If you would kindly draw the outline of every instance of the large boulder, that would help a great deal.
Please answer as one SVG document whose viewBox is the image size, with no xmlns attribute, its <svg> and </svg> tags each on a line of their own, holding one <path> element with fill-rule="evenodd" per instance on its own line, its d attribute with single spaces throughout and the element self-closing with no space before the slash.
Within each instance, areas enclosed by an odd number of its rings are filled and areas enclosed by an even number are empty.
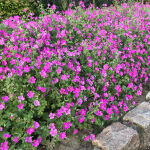
<svg viewBox="0 0 150 150">
<path fill-rule="evenodd" d="M 141 149 L 143 149 L 148 145 L 150 144 L 150 103 L 148 102 L 144 102 L 142 103 L 132 110 L 127 113 L 124 117 L 123 119 L 124 121 L 128 121 L 132 124 L 137 126 L 138 127 L 138 131 L 140 135 L 141 144 L 140 145 Z"/>
<path fill-rule="evenodd" d="M 139 135 L 138 135 L 137 131 L 118 122 L 116 122 L 104 129 L 92 142 L 93 145 L 102 150 L 138 150 L 140 143 L 139 139 Z"/>
</svg>

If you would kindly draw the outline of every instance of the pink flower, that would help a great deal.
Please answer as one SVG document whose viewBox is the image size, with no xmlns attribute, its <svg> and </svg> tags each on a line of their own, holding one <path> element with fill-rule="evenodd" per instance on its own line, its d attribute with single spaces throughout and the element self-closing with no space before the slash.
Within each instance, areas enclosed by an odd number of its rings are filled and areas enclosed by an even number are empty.
<svg viewBox="0 0 150 150">
<path fill-rule="evenodd" d="M 80 123 L 84 122 L 85 117 L 84 116 L 80 116 L 78 119 L 78 120 Z"/>
<path fill-rule="evenodd" d="M 59 75 L 60 74 L 62 70 L 60 66 L 56 71 Z"/>
<path fill-rule="evenodd" d="M 39 145 L 39 141 L 37 140 L 33 140 L 32 146 L 37 147 Z"/>
<path fill-rule="evenodd" d="M 77 102 L 77 105 L 81 105 L 83 101 L 80 97 Z"/>
<path fill-rule="evenodd" d="M 24 99 L 24 97 L 22 96 L 18 96 L 18 99 L 20 103 L 22 99 L 23 101 Z"/>
<path fill-rule="evenodd" d="M 7 96 L 3 96 L 2 99 L 5 103 L 6 102 L 9 100 L 9 97 Z"/>
<path fill-rule="evenodd" d="M 51 9 L 54 10 L 56 9 L 56 5 L 52 5 Z"/>
<path fill-rule="evenodd" d="M 3 131 L 3 129 L 4 128 L 0 127 L 0 131 Z"/>
<path fill-rule="evenodd" d="M 95 139 L 95 135 L 94 134 L 90 134 L 90 140 L 93 141 Z"/>
<path fill-rule="evenodd" d="M 30 70 L 30 69 L 27 64 L 24 68 L 24 72 L 29 72 Z"/>
<path fill-rule="evenodd" d="M 13 140 L 16 144 L 18 142 L 19 138 L 16 136 L 15 135 Z"/>
<path fill-rule="evenodd" d="M 25 142 L 30 143 L 32 142 L 32 137 L 26 137 Z"/>
<path fill-rule="evenodd" d="M 67 78 L 67 76 L 65 75 L 61 75 L 61 80 L 66 80 Z"/>
<path fill-rule="evenodd" d="M 137 95 L 142 95 L 142 92 L 141 91 L 137 91 Z"/>
<path fill-rule="evenodd" d="M 72 126 L 72 123 L 70 122 L 66 122 L 64 123 L 63 124 L 63 129 L 66 130 Z"/>
<path fill-rule="evenodd" d="M 56 115 L 59 119 L 60 116 L 62 116 L 62 112 L 59 110 L 58 109 Z"/>
<path fill-rule="evenodd" d="M 104 119 L 104 120 L 108 120 L 110 117 L 110 115 L 106 115 Z"/>
<path fill-rule="evenodd" d="M 4 109 L 5 108 L 5 104 L 0 103 L 0 110 Z"/>
<path fill-rule="evenodd" d="M 61 95 L 62 94 L 67 94 L 66 90 L 62 88 L 60 90 Z"/>
<path fill-rule="evenodd" d="M 9 134 L 4 134 L 3 136 L 4 138 L 8 138 L 12 136 Z"/>
<path fill-rule="evenodd" d="M 43 93 L 46 92 L 46 88 L 42 87 L 41 86 L 41 90 Z"/>
<path fill-rule="evenodd" d="M 30 135 L 35 131 L 35 129 L 31 127 L 29 128 L 28 128 L 26 132 Z"/>
<path fill-rule="evenodd" d="M 71 86 L 66 89 L 71 92 L 74 90 L 73 86 Z"/>
<path fill-rule="evenodd" d="M 104 70 L 108 70 L 109 66 L 106 64 L 103 66 Z"/>
<path fill-rule="evenodd" d="M 63 132 L 61 134 L 60 132 L 59 138 L 62 139 L 66 138 L 66 134 L 67 133 Z"/>
<path fill-rule="evenodd" d="M 36 100 L 33 102 L 35 106 L 40 106 L 40 102 L 37 100 Z"/>
<path fill-rule="evenodd" d="M 90 136 L 86 136 L 84 139 L 84 141 L 88 141 Z"/>
<path fill-rule="evenodd" d="M 37 79 L 32 76 L 28 81 L 28 83 L 35 83 L 36 80 Z"/>
<path fill-rule="evenodd" d="M 55 115 L 54 113 L 50 113 L 49 116 L 50 119 L 54 119 Z"/>
<path fill-rule="evenodd" d="M 54 81 L 56 83 L 60 80 L 57 78 L 55 78 Z"/>
<path fill-rule="evenodd" d="M 1 150 L 7 150 L 9 148 L 8 143 L 6 140 L 4 143 L 1 143 L 1 148 L 0 146 Z"/>
<path fill-rule="evenodd" d="M 92 120 L 91 118 L 91 123 L 94 123 L 95 122 L 95 118 L 93 118 Z"/>
<path fill-rule="evenodd" d="M 131 88 L 133 87 L 133 83 L 128 83 L 128 87 Z"/>
<path fill-rule="evenodd" d="M 79 131 L 77 129 L 74 129 L 73 134 L 75 134 Z"/>
<path fill-rule="evenodd" d="M 52 128 L 50 132 L 50 135 L 53 136 L 57 135 L 57 129 L 53 128 Z"/>
<path fill-rule="evenodd" d="M 49 125 L 49 129 L 53 129 L 51 128 L 55 129 L 55 125 L 56 124 L 52 123 Z"/>
<path fill-rule="evenodd" d="M 40 75 L 44 78 L 48 77 L 47 76 L 46 72 L 43 70 L 40 72 Z"/>
<path fill-rule="evenodd" d="M 124 105 L 124 110 L 125 112 L 129 110 L 128 106 L 125 104 Z"/>
<path fill-rule="evenodd" d="M 18 109 L 23 109 L 24 104 L 19 103 L 21 104 L 18 105 Z"/>
<path fill-rule="evenodd" d="M 82 108 L 80 112 L 81 116 L 83 115 L 86 115 L 86 111 L 83 109 Z"/>
<path fill-rule="evenodd" d="M 114 97 L 112 96 L 110 96 L 109 100 L 112 101 L 114 101 Z"/>
<path fill-rule="evenodd" d="M 33 125 L 35 129 L 39 128 L 39 126 L 40 126 L 38 122 L 34 121 Z"/>
<path fill-rule="evenodd" d="M 31 91 L 29 91 L 27 95 L 30 99 L 31 98 L 34 96 L 34 93 Z"/>
</svg>

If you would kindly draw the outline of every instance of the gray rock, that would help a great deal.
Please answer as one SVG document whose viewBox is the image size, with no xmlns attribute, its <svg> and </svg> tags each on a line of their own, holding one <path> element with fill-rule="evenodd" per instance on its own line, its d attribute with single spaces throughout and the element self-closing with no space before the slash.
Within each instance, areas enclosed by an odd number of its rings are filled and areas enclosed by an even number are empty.
<svg viewBox="0 0 150 150">
<path fill-rule="evenodd" d="M 146 96 L 146 100 L 149 101 L 150 99 L 150 91 L 149 91 Z"/>
<path fill-rule="evenodd" d="M 138 150 L 140 143 L 139 136 L 137 132 L 137 131 L 122 124 L 118 122 L 116 122 L 106 128 L 99 134 L 98 135 L 92 142 L 92 144 L 98 148 L 101 148 L 101 150 Z"/>
<path fill-rule="evenodd" d="M 141 148 L 145 148 L 149 143 L 150 145 L 150 103 L 146 102 L 144 102 L 142 103 L 132 110 L 125 115 L 123 119 L 124 121 L 128 121 L 131 122 L 131 123 L 136 125 L 139 129 L 140 138 L 141 142 L 140 146 Z"/>
<path fill-rule="evenodd" d="M 79 139 L 75 136 L 71 136 L 73 137 L 69 137 L 69 138 L 62 141 L 60 145 L 54 148 L 54 150 L 76 150 L 80 147 L 80 143 Z"/>
</svg>

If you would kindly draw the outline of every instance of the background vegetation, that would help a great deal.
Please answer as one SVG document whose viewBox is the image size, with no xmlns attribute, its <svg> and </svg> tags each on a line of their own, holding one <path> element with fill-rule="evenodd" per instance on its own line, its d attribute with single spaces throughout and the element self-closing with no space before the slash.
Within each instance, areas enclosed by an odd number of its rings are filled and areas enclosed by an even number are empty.
<svg viewBox="0 0 150 150">
<path fill-rule="evenodd" d="M 76 6 L 80 5 L 79 4 L 79 0 L 0 0 L 0 22 L 1 24 L 2 20 L 7 19 L 10 17 L 16 16 L 17 15 L 22 16 L 25 14 L 24 9 L 26 9 L 28 13 L 34 13 L 34 16 L 39 16 L 40 14 L 40 10 L 41 6 L 45 9 L 46 9 L 49 3 L 51 7 L 54 3 L 56 6 L 56 11 L 60 11 L 60 12 L 64 11 L 68 9 L 70 3 L 74 1 Z M 86 8 L 90 5 L 90 3 L 94 4 L 94 8 L 98 7 L 100 8 L 104 5 L 102 4 L 107 4 L 107 6 L 113 5 L 115 1 L 113 0 L 83 0 Z M 138 1 L 136 0 L 118 0 L 118 1 L 120 4 L 125 2 L 134 1 Z M 145 4 L 146 2 L 150 2 L 150 0 L 141 0 L 141 2 Z"/>
</svg>

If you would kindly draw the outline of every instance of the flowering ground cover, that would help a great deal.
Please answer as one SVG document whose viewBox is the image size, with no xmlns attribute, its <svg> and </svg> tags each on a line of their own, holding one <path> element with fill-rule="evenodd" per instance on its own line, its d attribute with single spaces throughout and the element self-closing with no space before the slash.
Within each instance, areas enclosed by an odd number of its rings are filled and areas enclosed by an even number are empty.
<svg viewBox="0 0 150 150">
<path fill-rule="evenodd" d="M 84 3 L 81 1 L 79 6 L 74 10 L 71 9 L 71 4 L 69 9 L 62 15 L 55 11 L 56 6 L 54 5 L 46 10 L 49 12 L 41 11 L 41 16 L 33 18 L 31 13 L 27 18 L 16 16 L 2 22 L 6 29 L 0 30 L 0 118 L 0 149 L 5 150 L 9 149 L 13 150 L 36 149 L 48 140 L 56 143 L 63 139 L 67 138 L 67 135 L 74 135 L 81 130 L 87 129 L 104 127 L 111 122 L 119 119 L 119 117 L 134 107 L 135 104 L 134 97 L 142 94 L 142 84 L 148 82 L 150 77 L 150 11 L 150 5 L 142 5 L 139 3 L 123 4 L 119 7 L 111 7 L 101 10 L 98 8 L 94 11 L 91 4 L 88 9 L 84 9 Z M 87 141 L 93 140 L 99 131 L 96 130 L 81 139 Z M 9 28 L 10 32 L 7 32 Z"/>
</svg>

